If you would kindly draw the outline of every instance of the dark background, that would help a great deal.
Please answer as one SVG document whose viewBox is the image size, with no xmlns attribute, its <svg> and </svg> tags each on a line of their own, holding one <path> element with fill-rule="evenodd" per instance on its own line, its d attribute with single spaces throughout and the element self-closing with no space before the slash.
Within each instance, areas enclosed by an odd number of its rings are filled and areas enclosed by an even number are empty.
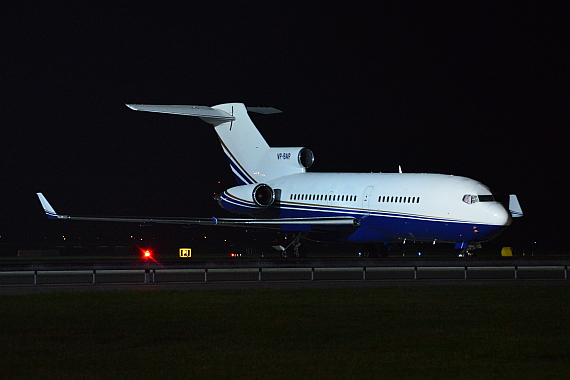
<svg viewBox="0 0 570 380">
<path fill-rule="evenodd" d="M 13 242 L 47 240 L 67 234 L 69 239 L 98 236 L 166 234 L 173 239 L 186 234 L 230 236 L 227 230 L 186 230 L 176 226 L 138 230 L 142 227 L 47 221 L 35 194 L 41 190 L 59 213 L 79 215 L 230 216 L 212 200 L 213 193 L 236 184 L 212 127 L 194 118 L 133 112 L 124 103 L 213 105 L 228 102 L 242 102 L 250 106 L 274 106 L 284 113 L 254 121 L 271 146 L 308 146 L 317 156 L 311 171 L 396 172 L 400 164 L 405 172 L 432 172 L 466 176 L 481 181 L 506 201 L 509 193 L 517 193 L 525 215 L 498 238 L 496 244 L 534 244 L 564 248 L 568 221 L 569 75 L 569 5 L 564 2 L 531 5 L 478 3 L 371 7 L 354 3 L 322 6 L 299 2 L 254 2 L 181 6 L 139 3 L 106 4 L 5 2 L 0 18 L 2 83 L 0 158 L 0 240 Z"/>
</svg>

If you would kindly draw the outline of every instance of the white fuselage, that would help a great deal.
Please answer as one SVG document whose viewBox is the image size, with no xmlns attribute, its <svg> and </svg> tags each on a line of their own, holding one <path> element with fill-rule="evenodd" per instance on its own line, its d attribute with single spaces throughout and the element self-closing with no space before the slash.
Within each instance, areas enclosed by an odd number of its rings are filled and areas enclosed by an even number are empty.
<svg viewBox="0 0 570 380">
<path fill-rule="evenodd" d="M 373 173 L 300 173 L 273 179 L 266 182 L 271 188 L 280 190 L 279 203 L 281 217 L 353 216 L 361 222 L 361 227 L 347 240 L 358 241 L 400 241 L 405 239 L 414 240 L 452 242 L 489 240 L 510 223 L 510 215 L 500 203 L 494 201 L 488 188 L 479 182 L 468 178 L 450 175 L 397 173 L 393 174 Z M 250 186 L 238 186 L 225 191 L 221 206 L 233 212 L 254 214 L 260 209 L 252 200 Z M 471 202 L 472 196 L 483 196 L 484 201 Z"/>
</svg>

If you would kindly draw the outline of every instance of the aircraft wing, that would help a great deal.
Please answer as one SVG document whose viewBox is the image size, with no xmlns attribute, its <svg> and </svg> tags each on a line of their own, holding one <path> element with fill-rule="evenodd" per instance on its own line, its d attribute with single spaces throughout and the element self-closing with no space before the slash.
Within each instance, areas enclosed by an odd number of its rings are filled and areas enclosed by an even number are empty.
<svg viewBox="0 0 570 380">
<path fill-rule="evenodd" d="M 240 227 L 274 228 L 295 231 L 303 231 L 325 229 L 335 226 L 347 226 L 356 227 L 360 226 L 360 222 L 356 218 L 348 217 L 328 217 L 294 218 L 258 219 L 236 218 L 206 218 L 162 217 L 131 217 L 109 216 L 74 216 L 57 214 L 54 209 L 42 193 L 36 193 L 48 218 L 55 219 L 95 221 L 145 223 L 154 224 L 154 223 L 167 224 L 220 226 Z"/>
</svg>

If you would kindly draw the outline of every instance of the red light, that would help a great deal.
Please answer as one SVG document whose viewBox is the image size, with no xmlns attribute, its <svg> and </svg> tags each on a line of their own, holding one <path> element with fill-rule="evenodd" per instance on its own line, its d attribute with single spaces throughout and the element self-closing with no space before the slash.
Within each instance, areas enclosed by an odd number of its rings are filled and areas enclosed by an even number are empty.
<svg viewBox="0 0 570 380">
<path fill-rule="evenodd" d="M 234 253 L 229 254 L 232 256 L 230 257 L 234 257 L 237 255 Z"/>
<path fill-rule="evenodd" d="M 150 257 L 151 255 L 151 254 L 150 250 L 145 250 L 144 252 L 144 256 L 146 257 Z"/>
</svg>

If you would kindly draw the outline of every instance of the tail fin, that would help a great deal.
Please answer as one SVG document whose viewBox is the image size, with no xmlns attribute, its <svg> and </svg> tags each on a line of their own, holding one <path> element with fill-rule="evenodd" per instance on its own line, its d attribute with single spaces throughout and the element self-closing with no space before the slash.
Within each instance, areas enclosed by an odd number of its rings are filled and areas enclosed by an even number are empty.
<svg viewBox="0 0 570 380">
<path fill-rule="evenodd" d="M 203 120 L 215 126 L 215 130 L 218 135 L 224 152 L 228 158 L 231 169 L 240 185 L 263 182 L 286 175 L 305 172 L 311 165 L 313 161 L 313 154 L 309 149 L 299 147 L 271 148 L 259 132 L 251 120 L 244 104 L 240 103 L 229 103 L 211 107 L 197 106 L 139 105 L 126 105 L 132 109 L 142 111 L 167 113 L 198 117 Z M 272 108 L 261 108 L 255 107 L 251 111 L 265 114 L 280 112 Z"/>
<path fill-rule="evenodd" d="M 244 105 L 239 103 L 232 103 L 215 106 L 212 108 L 224 111 L 235 118 L 233 121 L 227 122 L 216 126 L 215 130 L 220 140 L 223 150 L 227 157 L 231 168 L 237 180 L 240 185 L 261 182 L 257 179 L 262 177 L 261 168 L 261 164 L 264 156 L 266 155 L 270 148 L 251 120 Z"/>
</svg>

